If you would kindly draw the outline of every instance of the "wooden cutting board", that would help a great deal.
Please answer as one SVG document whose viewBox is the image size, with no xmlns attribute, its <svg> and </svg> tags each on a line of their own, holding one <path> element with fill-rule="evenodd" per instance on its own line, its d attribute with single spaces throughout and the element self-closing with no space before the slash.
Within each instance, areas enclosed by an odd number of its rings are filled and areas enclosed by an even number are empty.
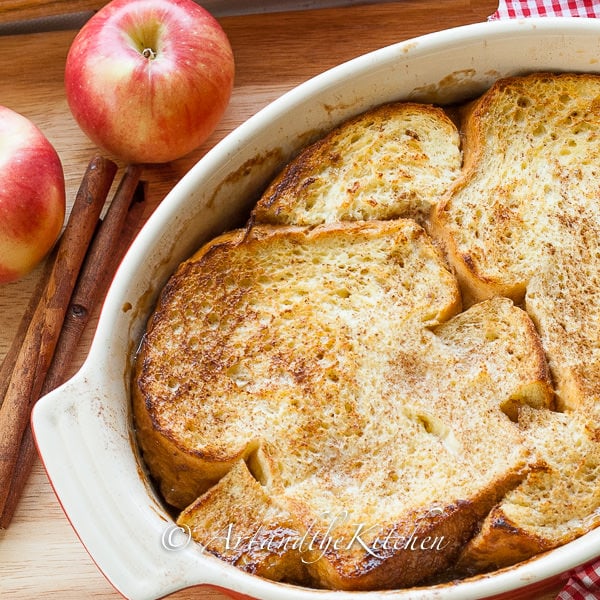
<svg viewBox="0 0 600 600">
<path fill-rule="evenodd" d="M 229 132 L 268 103 L 296 85 L 332 66 L 388 44 L 429 32 L 485 20 L 497 8 L 494 1 L 445 0 L 440 2 L 425 0 L 404 1 L 342 8 L 223 18 L 221 22 L 232 43 L 237 65 L 235 88 L 230 105 L 217 130 L 203 146 L 187 157 L 169 164 L 144 169 L 143 178 L 148 181 L 147 217 L 172 187 L 207 150 Z M 8 530 L 0 532 L 0 597 L 25 600 L 42 599 L 79 600 L 88 596 L 100 600 L 115 600 L 120 598 L 94 565 L 68 523 L 41 467 L 37 461 L 13 522 Z M 54 144 L 63 162 L 70 208 L 87 163 L 96 150 L 78 128 L 69 113 L 63 90 L 64 61 L 75 31 L 67 30 L 14 36 L 0 36 L 0 103 L 19 111 L 34 121 Z M 40 273 L 38 269 L 21 281 L 0 287 L 0 359 L 6 353 Z M 91 0 L 3 0 L 0 4 L 0 22 L 97 8 L 105 2 Z M 224 595 L 212 589 L 183 590 L 171 597 L 181 599 L 222 599 Z M 72 373 L 82 364 L 92 337 L 97 318 L 95 316 L 84 334 L 77 358 L 71 366 Z"/>
</svg>

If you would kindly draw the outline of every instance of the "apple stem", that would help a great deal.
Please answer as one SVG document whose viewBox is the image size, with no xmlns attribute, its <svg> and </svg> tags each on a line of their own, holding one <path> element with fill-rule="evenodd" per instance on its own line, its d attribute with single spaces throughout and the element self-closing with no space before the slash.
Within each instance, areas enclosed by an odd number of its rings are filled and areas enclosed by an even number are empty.
<svg viewBox="0 0 600 600">
<path fill-rule="evenodd" d="M 146 58 L 150 60 L 152 60 L 156 58 L 156 54 L 154 50 L 151 48 L 147 47 L 142 51 L 142 55 Z"/>
</svg>

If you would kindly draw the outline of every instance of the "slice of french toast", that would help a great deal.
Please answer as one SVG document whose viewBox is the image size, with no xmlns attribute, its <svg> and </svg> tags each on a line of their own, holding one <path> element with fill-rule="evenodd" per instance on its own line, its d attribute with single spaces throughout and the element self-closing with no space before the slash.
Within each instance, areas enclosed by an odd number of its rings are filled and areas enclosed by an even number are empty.
<svg viewBox="0 0 600 600">
<path fill-rule="evenodd" d="M 460 173 L 462 158 L 457 127 L 441 108 L 423 104 L 399 102 L 380 106 L 346 121 L 319 140 L 305 149 L 283 169 L 266 190 L 253 211 L 254 222 L 294 225 L 308 225 L 349 220 L 382 220 L 401 217 L 411 217 L 423 224 L 431 209 Z"/>
<path fill-rule="evenodd" d="M 447 568 L 491 508 L 540 464 L 517 420 L 520 405 L 545 408 L 553 401 L 546 363 L 531 319 L 508 299 L 492 299 L 462 312 L 457 283 L 424 230 L 411 219 L 328 224 L 313 228 L 265 226 L 229 233 L 212 241 L 179 268 L 164 289 L 141 346 L 134 379 L 133 406 L 138 438 L 146 463 L 168 502 L 183 510 L 179 519 L 209 551 L 247 570 L 274 578 L 334 589 L 379 589 L 411 585 Z"/>
<path fill-rule="evenodd" d="M 595 412 L 600 424 L 599 371 L 600 323 L 596 317 L 600 306 L 600 183 L 600 76 L 577 74 L 533 74 L 528 76 L 500 80 L 474 104 L 465 122 L 465 173 L 446 198 L 433 212 L 431 232 L 441 242 L 466 292 L 467 303 L 496 295 L 506 296 L 524 304 L 541 335 L 555 381 L 559 408 L 580 409 Z"/>
<path fill-rule="evenodd" d="M 278 507 L 265 487 L 254 477 L 244 459 L 239 459 L 222 479 L 182 512 L 177 519 L 177 524 L 187 529 L 193 539 L 201 542 L 206 551 L 250 573 L 276 581 L 283 580 L 301 582 L 308 580 L 306 561 L 302 560 L 303 549 L 301 535 L 289 514 Z"/>
<path fill-rule="evenodd" d="M 600 525 L 600 458 L 600 440 L 593 434 L 597 425 L 580 413 L 571 411 L 562 412 L 532 410 L 522 406 L 520 419 L 544 467 L 529 474 L 525 481 L 508 494 L 490 513 L 483 522 L 477 535 L 467 544 L 458 561 L 458 569 L 468 573 L 487 571 L 505 567 L 545 551 L 563 545 Z"/>
<path fill-rule="evenodd" d="M 600 439 L 600 211 L 600 76 L 585 74 L 537 74 L 500 80 L 470 107 L 464 125 L 465 172 L 446 197 L 433 211 L 430 232 L 440 240 L 465 292 L 466 304 L 495 296 L 507 296 L 523 304 L 535 324 L 548 359 L 556 392 L 557 408 L 566 414 L 552 417 L 541 429 L 558 449 L 568 440 L 577 445 L 578 452 L 566 452 L 554 461 L 549 447 L 542 452 L 549 469 L 533 475 L 491 514 L 464 559 L 491 566 L 505 564 L 509 557 L 526 558 L 542 550 L 558 545 L 600 523 L 593 510 L 598 506 L 597 480 L 580 466 L 587 461 L 597 462 L 596 440 Z M 577 502 L 571 502 L 568 493 L 576 491 Z M 576 425 L 582 417 L 587 425 Z"/>
</svg>

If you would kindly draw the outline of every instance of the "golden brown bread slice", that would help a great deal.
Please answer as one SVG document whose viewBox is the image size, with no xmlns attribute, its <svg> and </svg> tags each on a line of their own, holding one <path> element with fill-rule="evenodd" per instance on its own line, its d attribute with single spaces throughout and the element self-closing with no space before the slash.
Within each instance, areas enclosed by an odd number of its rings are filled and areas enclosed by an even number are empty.
<svg viewBox="0 0 600 600">
<path fill-rule="evenodd" d="M 467 544 L 458 561 L 458 568 L 471 573 L 497 569 L 531 557 L 539 553 L 565 544 L 600 524 L 600 441 L 592 434 L 597 425 L 581 414 L 571 411 L 564 413 L 534 410 L 523 407 L 520 422 L 526 429 L 545 468 L 530 473 L 525 481 L 502 500 L 485 519 L 478 534 Z"/>
<path fill-rule="evenodd" d="M 352 372 L 362 350 L 355 338 L 381 335 L 378 310 L 402 302 L 402 319 L 444 320 L 461 309 L 457 285 L 431 244 L 421 242 L 427 235 L 413 224 L 375 223 L 317 228 L 313 233 L 300 228 L 254 227 L 250 232 L 234 231 L 210 242 L 178 270 L 166 287 L 150 323 L 138 362 L 136 397 L 140 402 L 153 402 L 138 413 L 142 440 L 146 431 L 156 438 L 146 453 L 150 463 L 167 459 L 163 492 L 168 502 L 183 508 L 228 471 L 234 461 L 253 452 L 258 445 L 252 440 L 240 441 L 228 431 L 228 416 L 239 413 L 239 403 L 265 397 L 276 406 L 256 415 L 260 419 L 279 409 L 279 404 L 294 409 L 289 391 L 311 397 L 311 384 L 332 399 L 338 392 L 337 378 L 343 376 L 347 385 L 358 386 L 357 375 Z M 168 430 L 182 418 L 179 397 L 191 402 L 205 394 L 209 399 L 236 398 L 236 403 L 220 402 L 213 406 L 210 420 L 203 423 L 193 417 L 197 409 L 190 409 L 189 427 L 176 432 Z M 219 440 L 194 457 L 188 454 L 189 445 L 204 435 Z M 353 315 L 358 310 L 362 319 L 379 322 L 372 332 Z M 308 352 L 298 345 L 298 331 L 305 333 Z M 420 271 L 420 278 L 401 277 L 401 286 L 393 282 L 404 274 Z M 355 286 L 370 291 L 370 299 L 353 292 Z M 178 452 L 173 435 L 182 437 L 184 452 Z M 154 436 L 156 427 L 163 427 L 166 435 Z M 231 446 L 240 443 L 234 452 Z"/>
<path fill-rule="evenodd" d="M 184 511 L 179 522 L 190 526 L 196 538 L 219 556 L 248 570 L 278 579 L 302 579 L 302 583 L 331 588 L 368 589 L 408 586 L 446 568 L 493 505 L 538 463 L 516 419 L 520 404 L 546 408 L 552 400 L 545 360 L 530 319 L 508 299 L 493 299 L 458 315 L 460 300 L 455 280 L 423 229 L 409 219 L 335 224 L 311 228 L 266 226 L 230 233 L 210 243 L 180 267 L 165 288 L 141 347 L 134 386 L 134 412 L 138 436 L 145 460 L 167 500 Z M 273 554 L 247 545 L 227 549 L 222 532 L 229 527 L 247 541 L 263 522 L 267 536 L 300 536 L 306 544 Z"/>
<path fill-rule="evenodd" d="M 444 245 L 448 258 L 467 293 L 467 303 L 500 294 L 523 302 L 540 332 L 556 383 L 559 407 L 595 411 L 600 421 L 598 386 L 600 323 L 596 317 L 600 308 L 600 178 L 600 76 L 572 74 L 533 74 L 528 76 L 500 80 L 474 104 L 465 122 L 465 173 L 433 213 L 431 231 Z"/>
<path fill-rule="evenodd" d="M 490 515 L 462 560 L 484 566 L 503 565 L 513 558 L 524 558 L 562 543 L 598 524 L 596 509 L 600 500 L 596 481 L 581 464 L 597 464 L 600 423 L 600 253 L 600 77 L 595 75 L 561 74 L 534 74 L 499 81 L 472 106 L 465 122 L 465 174 L 433 213 L 431 232 L 442 242 L 470 302 L 503 294 L 523 303 L 536 325 L 553 375 L 558 408 L 567 414 L 548 416 L 536 423 L 542 435 L 536 439 L 548 468 L 532 475 Z M 565 452 L 571 442 L 578 451 Z M 570 501 L 576 489 L 577 502 Z"/>
<path fill-rule="evenodd" d="M 362 220 L 410 217 L 422 223 L 429 214 L 430 210 L 459 174 L 462 160 L 458 133 L 454 124 L 441 108 L 418 103 L 394 103 L 380 106 L 345 122 L 318 141 L 306 148 L 296 159 L 291 161 L 269 186 L 257 204 L 253 213 L 253 221 L 273 224 L 312 225 L 343 220 Z"/>
<path fill-rule="evenodd" d="M 240 459 L 222 479 L 180 514 L 177 521 L 178 525 L 187 528 L 193 539 L 200 541 L 209 552 L 253 574 L 278 581 L 285 577 L 288 581 L 306 581 L 306 563 L 301 558 L 301 537 L 289 515 L 277 507 L 267 492 L 251 473 L 245 461 Z"/>
</svg>

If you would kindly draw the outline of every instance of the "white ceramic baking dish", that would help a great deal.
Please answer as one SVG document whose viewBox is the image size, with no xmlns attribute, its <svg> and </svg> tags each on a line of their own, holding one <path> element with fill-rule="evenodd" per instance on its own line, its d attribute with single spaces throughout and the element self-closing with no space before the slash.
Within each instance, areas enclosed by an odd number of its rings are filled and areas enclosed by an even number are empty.
<svg viewBox="0 0 600 600">
<path fill-rule="evenodd" d="M 278 99 L 233 132 L 202 159 L 167 196 L 132 245 L 110 289 L 88 358 L 77 375 L 63 386 L 41 399 L 32 414 L 35 438 L 50 480 L 70 521 L 98 567 L 119 592 L 133 600 L 160 598 L 185 587 L 203 584 L 227 590 L 233 596 L 277 600 L 468 599 L 492 597 L 531 598 L 568 577 L 568 571 L 600 555 L 600 528 L 565 546 L 513 568 L 455 584 L 400 591 L 357 593 L 318 591 L 270 582 L 243 572 L 205 554 L 176 527 L 145 478 L 135 448 L 129 413 L 129 377 L 132 360 L 147 318 L 159 290 L 176 265 L 194 251 L 203 240 L 240 222 L 256 195 L 284 161 L 316 135 L 345 118 L 380 103 L 401 98 L 455 103 L 487 88 L 497 77 L 536 70 L 599 71 L 600 23 L 589 19 L 549 19 L 484 23 L 439 32 L 393 45 L 348 62 L 311 80 Z"/>
</svg>

